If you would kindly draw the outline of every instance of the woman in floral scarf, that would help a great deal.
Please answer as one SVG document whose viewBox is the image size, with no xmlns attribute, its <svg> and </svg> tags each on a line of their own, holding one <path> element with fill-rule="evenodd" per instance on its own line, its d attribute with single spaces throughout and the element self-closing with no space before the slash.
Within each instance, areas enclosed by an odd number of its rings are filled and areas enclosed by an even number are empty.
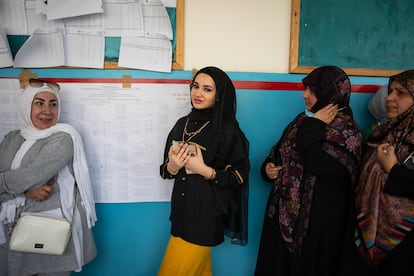
<svg viewBox="0 0 414 276">
<path fill-rule="evenodd" d="M 298 115 L 286 128 L 279 141 L 272 149 L 262 166 L 262 175 L 265 180 L 273 183 L 267 206 L 255 275 L 304 276 L 302 275 L 332 276 L 336 274 L 338 269 L 345 237 L 347 224 L 352 204 L 352 188 L 357 178 L 361 152 L 362 134 L 352 115 L 352 111 L 349 105 L 350 95 L 350 80 L 343 70 L 334 66 L 324 66 L 316 69 L 303 79 L 305 90 L 302 97 L 305 101 L 306 110 Z"/>
<path fill-rule="evenodd" d="M 414 168 L 413 164 L 414 142 L 414 70 L 408 70 L 389 78 L 386 106 L 388 121 L 373 131 L 367 142 L 367 146 L 364 152 L 361 173 L 356 190 L 356 217 L 358 221 L 356 244 L 364 259 L 371 269 L 374 275 L 414 275 L 414 267 L 412 263 L 412 251 L 414 247 L 414 234 L 412 230 L 414 226 Z"/>
</svg>

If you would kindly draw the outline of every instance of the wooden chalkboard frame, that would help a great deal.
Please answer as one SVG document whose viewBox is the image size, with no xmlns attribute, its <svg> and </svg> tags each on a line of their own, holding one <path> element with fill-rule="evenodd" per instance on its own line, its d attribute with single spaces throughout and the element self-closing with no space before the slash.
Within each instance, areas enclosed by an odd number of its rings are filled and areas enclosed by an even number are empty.
<svg viewBox="0 0 414 276">
<path fill-rule="evenodd" d="M 172 69 L 177 70 L 184 70 L 184 0 L 176 0 L 176 31 L 175 36 L 176 34 L 175 40 L 176 42 L 174 52 L 174 59 L 172 63 Z M 118 67 L 118 61 L 104 61 L 104 69 L 129 69 L 127 68 Z"/>
<path fill-rule="evenodd" d="M 299 60 L 300 28 L 300 24 L 301 0 L 291 0 L 291 11 L 290 34 L 290 40 L 289 63 L 289 73 L 309 73 L 318 66 L 303 66 L 299 64 Z M 378 76 L 387 77 L 398 73 L 404 70 L 377 69 L 371 68 L 342 68 L 346 73 L 350 75 L 365 76 Z"/>
</svg>

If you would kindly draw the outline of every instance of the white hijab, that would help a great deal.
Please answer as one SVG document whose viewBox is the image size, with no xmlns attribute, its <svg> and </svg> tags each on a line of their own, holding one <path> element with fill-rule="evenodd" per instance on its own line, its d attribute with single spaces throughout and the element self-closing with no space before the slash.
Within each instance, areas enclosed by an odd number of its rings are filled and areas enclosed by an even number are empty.
<svg viewBox="0 0 414 276">
<path fill-rule="evenodd" d="M 379 89 L 374 95 L 369 102 L 368 107 L 369 112 L 381 123 L 385 122 L 388 118 L 387 116 L 386 103 L 386 99 L 388 95 L 388 85 L 384 85 L 379 88 Z"/>
<path fill-rule="evenodd" d="M 24 155 L 37 140 L 45 138 L 57 132 L 64 132 L 70 134 L 73 141 L 74 149 L 73 167 L 75 178 L 74 180 L 67 166 L 60 171 L 58 176 L 57 183 L 60 189 L 60 195 L 63 214 L 72 222 L 72 210 L 74 202 L 73 197 L 73 189 L 76 182 L 80 195 L 80 200 L 86 211 L 87 222 L 89 228 L 93 227 L 97 219 L 95 209 L 95 204 L 85 152 L 81 137 L 77 131 L 71 125 L 59 123 L 49 128 L 43 130 L 39 130 L 34 126 L 30 117 L 32 102 L 36 94 L 42 92 L 48 92 L 52 93 L 56 96 L 59 104 L 59 95 L 46 85 L 41 86 L 43 87 L 37 88 L 29 86 L 23 91 L 18 104 L 18 109 L 20 129 L 21 135 L 25 138 L 25 142 L 21 146 L 14 158 L 12 165 L 12 169 L 18 168 Z M 74 239 L 78 262 L 80 264 L 83 244 L 82 239 L 80 220 L 78 216 L 74 221 Z M 59 105 L 58 116 L 58 121 L 60 116 L 60 107 Z M 21 201 L 17 201 L 17 206 L 22 205 Z"/>
</svg>

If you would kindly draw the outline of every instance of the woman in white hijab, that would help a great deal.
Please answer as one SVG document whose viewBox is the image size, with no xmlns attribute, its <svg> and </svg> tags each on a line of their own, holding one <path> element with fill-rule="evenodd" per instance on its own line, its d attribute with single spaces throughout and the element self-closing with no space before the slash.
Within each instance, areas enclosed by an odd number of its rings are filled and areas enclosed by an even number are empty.
<svg viewBox="0 0 414 276">
<path fill-rule="evenodd" d="M 92 260 L 96 255 L 95 241 L 91 229 L 96 221 L 96 217 L 93 194 L 83 144 L 80 136 L 76 130 L 69 125 L 58 123 L 60 111 L 58 92 L 60 88 L 57 83 L 41 80 L 31 79 L 21 95 L 18 107 L 20 129 L 12 131 L 6 135 L 0 146 L 0 200 L 1 204 L 0 213 L 0 276 L 51 275 L 70 275 L 72 271 L 80 271 L 83 265 Z M 22 212 L 37 212 L 50 214 L 66 218 L 72 225 L 72 234 L 65 252 L 61 255 L 55 255 L 19 252 L 10 250 L 9 245 L 10 236 L 8 232 L 13 225 L 17 206 Z M 75 202 L 75 188 L 78 196 Z M 75 213 L 72 211 L 76 201 Z"/>
<path fill-rule="evenodd" d="M 373 130 L 377 128 L 379 125 L 383 124 L 388 120 L 386 106 L 386 101 L 388 94 L 388 85 L 382 85 L 373 96 L 369 102 L 368 107 L 368 109 L 371 115 L 377 119 L 377 122 L 363 129 L 362 128 L 363 140 L 366 141 L 371 134 Z"/>
</svg>

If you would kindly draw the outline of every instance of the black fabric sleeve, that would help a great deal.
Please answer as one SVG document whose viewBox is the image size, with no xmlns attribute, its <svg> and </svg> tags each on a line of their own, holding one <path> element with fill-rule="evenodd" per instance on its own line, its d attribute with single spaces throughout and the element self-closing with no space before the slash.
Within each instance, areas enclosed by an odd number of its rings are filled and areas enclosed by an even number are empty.
<svg viewBox="0 0 414 276">
<path fill-rule="evenodd" d="M 409 198 L 414 200 L 414 170 L 409 169 L 403 165 L 397 165 L 394 165 L 389 174 L 385 185 L 383 191 L 389 194 L 397 196 Z"/>
<path fill-rule="evenodd" d="M 174 175 L 169 172 L 167 168 L 168 160 L 166 160 L 160 167 L 160 174 L 163 179 L 171 179 L 175 178 L 178 174 Z"/>
<path fill-rule="evenodd" d="M 244 134 L 239 131 L 235 131 L 232 140 L 231 138 L 232 144 L 231 149 L 229 153 L 227 163 L 225 169 L 221 169 L 214 168 L 216 171 L 216 177 L 210 181 L 215 185 L 222 188 L 231 189 L 238 189 L 248 178 L 249 173 L 250 169 L 249 152 L 248 145 L 245 144 L 245 138 Z"/>
</svg>

